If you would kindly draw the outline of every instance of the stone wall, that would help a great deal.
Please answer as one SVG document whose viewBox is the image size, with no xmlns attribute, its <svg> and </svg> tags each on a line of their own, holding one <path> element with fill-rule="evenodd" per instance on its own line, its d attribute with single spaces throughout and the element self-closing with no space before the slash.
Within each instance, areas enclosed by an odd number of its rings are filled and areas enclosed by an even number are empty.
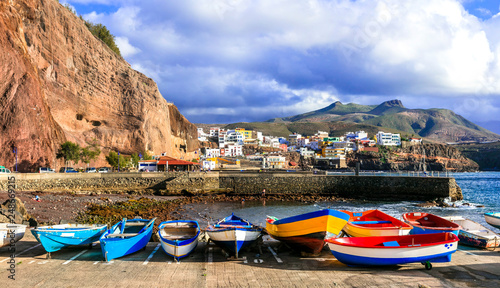
<svg viewBox="0 0 500 288">
<path fill-rule="evenodd" d="M 258 194 L 265 188 L 268 194 L 277 193 L 281 194 L 294 193 L 329 195 L 348 198 L 363 199 L 396 200 L 431 200 L 448 197 L 457 200 L 462 198 L 461 190 L 456 183 L 454 178 L 434 177 L 410 177 L 319 175 L 310 173 L 292 173 L 222 172 L 201 173 L 197 172 L 171 172 L 167 173 L 156 173 L 64 174 L 10 174 L 16 177 L 17 191 L 73 192 L 78 193 L 153 193 L 161 195 L 167 195 L 192 194 L 218 192 L 229 192 L 243 195 Z M 0 175 L 0 191 L 7 191 L 7 175 Z"/>
</svg>

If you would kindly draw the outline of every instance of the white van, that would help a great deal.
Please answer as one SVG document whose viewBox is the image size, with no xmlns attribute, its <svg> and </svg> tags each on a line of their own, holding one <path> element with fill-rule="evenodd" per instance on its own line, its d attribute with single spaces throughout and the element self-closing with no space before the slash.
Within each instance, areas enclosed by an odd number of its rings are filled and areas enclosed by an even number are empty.
<svg viewBox="0 0 500 288">
<path fill-rule="evenodd" d="M 39 169 L 39 173 L 55 173 L 55 170 L 48 167 L 40 167 Z"/>
</svg>

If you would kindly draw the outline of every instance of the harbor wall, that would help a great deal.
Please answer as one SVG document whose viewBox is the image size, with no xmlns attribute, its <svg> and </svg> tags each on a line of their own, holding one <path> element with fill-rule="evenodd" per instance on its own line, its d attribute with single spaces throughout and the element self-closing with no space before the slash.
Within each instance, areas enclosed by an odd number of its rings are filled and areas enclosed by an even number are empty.
<svg viewBox="0 0 500 288">
<path fill-rule="evenodd" d="M 296 193 L 362 199 L 392 200 L 396 201 L 407 200 L 418 200 L 425 201 L 449 197 L 455 200 L 463 199 L 461 191 L 454 178 L 444 177 L 373 176 L 335 175 L 322 175 L 307 173 L 268 172 L 264 173 L 254 172 L 212 172 L 208 173 L 192 172 L 170 172 L 168 173 L 114 173 L 62 174 L 58 173 L 50 174 L 20 174 L 0 175 L 0 191 L 7 191 L 7 177 L 12 176 L 16 177 L 16 190 L 21 191 L 63 192 L 84 193 L 126 193 L 168 195 L 190 195 L 225 192 L 243 195 L 260 194 L 264 188 L 267 194 L 289 194 Z"/>
</svg>

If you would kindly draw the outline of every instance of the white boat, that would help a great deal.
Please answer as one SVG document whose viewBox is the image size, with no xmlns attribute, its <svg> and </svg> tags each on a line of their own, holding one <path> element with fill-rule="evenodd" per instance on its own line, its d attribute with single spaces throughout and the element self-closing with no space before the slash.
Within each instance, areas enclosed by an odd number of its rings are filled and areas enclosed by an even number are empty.
<svg viewBox="0 0 500 288">
<path fill-rule="evenodd" d="M 159 226 L 158 236 L 159 236 L 162 247 L 165 252 L 176 260 L 187 256 L 197 247 L 200 230 L 198 222 L 190 220 L 176 220 L 163 222 Z"/>
<path fill-rule="evenodd" d="M 484 214 L 485 220 L 487 223 L 496 228 L 500 229 L 500 212 L 493 212 L 489 213 L 486 213 Z"/>
<path fill-rule="evenodd" d="M 25 225 L 20 224 L 0 223 L 0 247 L 8 246 L 12 243 L 16 243 L 18 241 L 23 238 L 27 226 Z M 14 237 L 10 236 L 14 234 Z M 13 242 L 10 240 L 13 239 Z"/>
<path fill-rule="evenodd" d="M 447 217 L 441 217 L 451 221 L 461 226 L 458 237 L 459 237 L 459 243 L 465 245 L 472 246 L 480 248 L 494 248 L 500 246 L 500 236 L 482 225 L 469 219 L 464 218 L 460 216 L 451 216 Z"/>
</svg>

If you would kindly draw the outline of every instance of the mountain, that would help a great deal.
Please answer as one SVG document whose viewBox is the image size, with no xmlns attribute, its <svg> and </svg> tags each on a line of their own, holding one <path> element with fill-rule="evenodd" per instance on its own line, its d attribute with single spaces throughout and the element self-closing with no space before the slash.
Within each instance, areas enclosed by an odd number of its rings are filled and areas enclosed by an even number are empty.
<svg viewBox="0 0 500 288">
<path fill-rule="evenodd" d="M 338 101 L 324 108 L 315 111 L 293 116 L 268 120 L 267 123 L 283 123 L 290 127 L 297 126 L 297 123 L 306 123 L 342 122 L 351 123 L 351 131 L 367 129 L 372 131 L 377 130 L 382 130 L 390 133 L 390 129 L 398 131 L 404 136 L 424 137 L 428 140 L 442 143 L 447 142 L 464 142 L 487 141 L 500 139 L 500 135 L 496 134 L 477 125 L 450 110 L 444 109 L 407 109 L 400 100 L 391 100 L 377 105 L 361 105 L 352 103 L 344 104 Z M 310 135 L 317 131 L 309 130 L 303 134 Z M 333 125 L 314 125 L 322 127 L 331 126 Z M 293 122 L 296 125 L 288 125 Z M 292 132 L 300 132 L 292 130 Z"/>
<path fill-rule="evenodd" d="M 196 126 L 189 122 L 172 103 L 168 103 L 161 95 L 154 80 L 132 69 L 128 63 L 92 34 L 81 19 L 55 0 L 15 0 L 17 1 L 0 1 L 0 165 L 12 168 L 15 160 L 12 150 L 16 146 L 20 171 L 32 171 L 41 166 L 59 166 L 63 164 L 55 159 L 55 154 L 61 143 L 68 140 L 84 146 L 93 139 L 97 140 L 103 151 L 97 164 L 104 164 L 104 155 L 111 149 L 126 154 L 148 150 L 156 154 L 165 152 L 174 157 L 194 158 L 198 146 Z"/>
</svg>

